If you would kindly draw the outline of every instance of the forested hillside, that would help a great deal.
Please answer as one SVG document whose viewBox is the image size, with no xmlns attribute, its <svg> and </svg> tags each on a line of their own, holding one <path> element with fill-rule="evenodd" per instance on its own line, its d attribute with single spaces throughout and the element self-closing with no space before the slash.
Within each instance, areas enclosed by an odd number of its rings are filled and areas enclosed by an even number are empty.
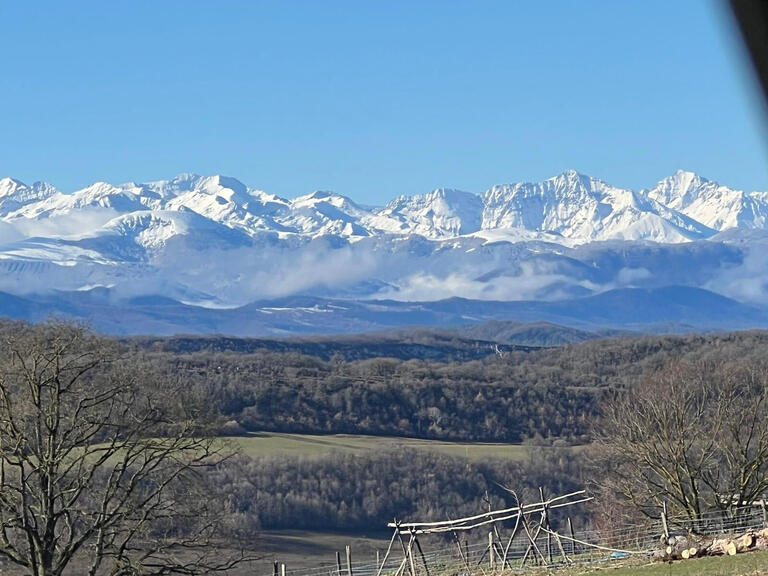
<svg viewBox="0 0 768 576">
<path fill-rule="evenodd" d="M 278 351 L 235 339 L 146 339 L 120 343 L 94 335 L 95 345 L 120 352 L 121 362 L 130 362 L 132 375 L 146 374 L 149 389 L 183 390 L 197 408 L 189 414 L 207 430 L 226 435 L 270 431 L 403 436 L 464 441 L 552 444 L 553 448 L 531 450 L 523 460 L 477 459 L 420 450 L 374 450 L 353 454 L 336 452 L 313 458 L 243 454 L 210 471 L 216 493 L 225 495 L 229 528 L 246 535 L 258 527 L 274 529 L 358 529 L 382 526 L 393 516 L 435 519 L 477 511 L 486 489 L 495 500 L 509 497 L 499 486 L 506 483 L 521 491 L 564 492 L 586 484 L 584 449 L 565 449 L 565 445 L 591 443 L 602 399 L 637 383 L 679 358 L 701 366 L 727 360 L 757 364 L 768 356 L 768 332 L 748 332 L 723 334 L 599 339 L 547 349 L 508 350 L 468 361 L 377 357 L 351 360 L 336 351 L 333 339 L 322 342 L 323 355 L 313 356 L 295 351 Z M 12 342 L 16 334 L 43 335 L 57 325 L 32 327 L 19 323 L 0 323 L 3 341 Z M 466 340 L 445 338 L 439 346 L 465 348 Z M 359 337 L 370 352 L 378 346 Z M 190 409 L 185 399 L 179 407 Z"/>
<path fill-rule="evenodd" d="M 581 488 L 584 484 L 579 461 L 571 451 L 554 449 L 541 452 L 535 457 L 522 462 L 496 460 L 480 463 L 460 458 L 411 450 L 395 450 L 366 455 L 338 454 L 315 460 L 284 458 L 241 460 L 216 472 L 215 483 L 235 504 L 231 520 L 241 528 L 267 527 L 271 529 L 382 529 L 392 517 L 442 520 L 447 515 L 472 515 L 488 506 L 483 501 L 487 489 L 494 504 L 515 505 L 512 496 L 499 486 L 512 483 L 522 499 L 537 499 L 539 485 L 554 493 L 564 493 Z"/>
<path fill-rule="evenodd" d="M 221 340 L 213 350 L 206 348 L 191 352 L 168 351 L 160 341 L 138 343 L 153 364 L 195 387 L 211 399 L 211 404 L 225 420 L 236 421 L 243 429 L 293 432 L 374 434 L 458 440 L 519 442 L 530 438 L 563 439 L 577 444 L 588 441 L 591 423 L 596 416 L 601 394 L 623 388 L 674 359 L 701 361 L 762 359 L 768 352 L 768 332 L 743 332 L 711 335 L 658 336 L 594 340 L 547 349 L 512 350 L 465 362 L 416 359 L 376 358 L 349 361 L 327 349 L 322 357 L 248 347 L 244 352 L 236 340 Z"/>
</svg>

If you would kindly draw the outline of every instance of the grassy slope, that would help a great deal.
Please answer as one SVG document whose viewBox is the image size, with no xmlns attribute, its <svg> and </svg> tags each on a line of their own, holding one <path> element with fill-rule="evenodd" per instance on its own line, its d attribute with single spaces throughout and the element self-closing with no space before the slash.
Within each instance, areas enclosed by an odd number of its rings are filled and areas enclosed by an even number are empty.
<svg viewBox="0 0 768 576">
<path fill-rule="evenodd" d="M 476 443 L 450 442 L 407 438 L 352 435 L 319 435 L 272 433 L 255 433 L 245 437 L 232 437 L 228 439 L 236 444 L 245 455 L 252 457 L 296 456 L 314 458 L 324 457 L 333 452 L 359 453 L 364 451 L 406 448 L 435 451 L 450 455 L 476 459 L 499 458 L 517 460 L 525 459 L 530 447 L 516 444 Z"/>
<path fill-rule="evenodd" d="M 564 576 L 597 576 L 603 574 L 607 576 L 731 576 L 768 576 L 768 552 L 751 552 L 729 557 L 710 557 L 670 563 L 634 564 L 621 566 L 607 563 L 598 567 L 573 567 L 569 569 L 555 572 Z"/>
<path fill-rule="evenodd" d="M 282 531 L 262 533 L 258 538 L 259 549 L 263 552 L 264 558 L 253 565 L 254 575 L 263 576 L 271 572 L 273 561 L 285 562 L 290 571 L 306 569 L 320 573 L 319 567 L 334 565 L 334 553 L 340 550 L 343 559 L 344 546 L 351 543 L 353 551 L 353 562 L 374 562 L 377 548 L 382 554 L 387 547 L 389 534 L 372 535 L 366 536 L 337 533 L 316 533 L 309 536 L 303 532 Z M 768 576 L 768 552 L 752 552 L 732 557 L 711 557 L 671 563 L 649 562 L 644 559 L 622 563 L 609 561 L 593 564 L 579 564 L 569 567 L 530 569 L 524 572 L 533 576 L 734 576 Z M 447 572 L 437 571 L 434 576 L 454 575 L 463 571 L 459 566 Z M 479 571 L 473 576 L 484 576 Z M 506 575 L 518 573 L 506 571 Z"/>
</svg>

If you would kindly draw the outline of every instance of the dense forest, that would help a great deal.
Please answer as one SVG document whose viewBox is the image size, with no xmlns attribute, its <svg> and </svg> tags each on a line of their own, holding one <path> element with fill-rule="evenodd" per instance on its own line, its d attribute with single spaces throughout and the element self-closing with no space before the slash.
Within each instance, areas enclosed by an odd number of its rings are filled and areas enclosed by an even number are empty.
<svg viewBox="0 0 768 576">
<path fill-rule="evenodd" d="M 587 443 L 602 395 L 624 388 L 677 358 L 696 362 L 735 359 L 765 358 L 768 351 L 768 332 L 743 332 L 711 335 L 658 336 L 594 340 L 547 349 L 508 350 L 465 362 L 417 359 L 373 358 L 351 361 L 336 353 L 326 359 L 296 352 L 283 352 L 249 347 L 244 351 L 227 349 L 228 340 L 214 341 L 212 347 L 199 347 L 193 352 L 168 351 L 159 341 L 136 342 L 150 362 L 174 378 L 180 378 L 210 399 L 210 404 L 229 425 L 226 430 L 389 435 L 468 441 L 519 442 L 528 439 L 559 439 L 572 443 Z"/>
<path fill-rule="evenodd" d="M 384 530 L 387 523 L 395 517 L 403 519 L 442 520 L 449 514 L 455 517 L 472 515 L 487 509 L 486 490 L 493 507 L 515 506 L 512 496 L 501 487 L 510 484 L 522 500 L 538 501 L 538 487 L 543 486 L 550 494 L 561 494 L 584 487 L 582 462 L 570 451 L 562 449 L 540 451 L 537 457 L 524 462 L 496 460 L 480 463 L 465 459 L 417 450 L 395 450 L 368 455 L 335 454 L 323 459 L 279 458 L 267 459 L 242 459 L 218 470 L 214 479 L 218 489 L 229 496 L 231 522 L 241 530 L 253 531 L 259 528 L 280 529 Z"/>
</svg>

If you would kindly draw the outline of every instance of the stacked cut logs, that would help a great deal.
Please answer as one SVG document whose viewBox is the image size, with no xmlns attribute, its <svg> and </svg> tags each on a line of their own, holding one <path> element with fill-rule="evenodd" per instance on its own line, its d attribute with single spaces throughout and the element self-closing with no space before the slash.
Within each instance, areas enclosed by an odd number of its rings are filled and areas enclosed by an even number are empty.
<svg viewBox="0 0 768 576">
<path fill-rule="evenodd" d="M 662 539 L 662 547 L 656 554 L 659 559 L 666 561 L 670 560 L 687 559 L 705 556 L 727 555 L 731 556 L 753 550 L 768 550 L 768 527 L 761 530 L 751 530 L 738 536 L 717 538 L 707 537 L 690 534 L 675 535 Z"/>
</svg>

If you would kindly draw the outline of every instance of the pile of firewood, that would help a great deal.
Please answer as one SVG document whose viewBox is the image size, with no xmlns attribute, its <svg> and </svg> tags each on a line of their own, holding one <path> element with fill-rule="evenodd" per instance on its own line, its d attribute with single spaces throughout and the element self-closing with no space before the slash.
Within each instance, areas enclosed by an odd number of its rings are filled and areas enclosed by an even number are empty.
<svg viewBox="0 0 768 576">
<path fill-rule="evenodd" d="M 738 536 L 722 537 L 708 537 L 692 534 L 674 535 L 667 538 L 662 538 L 662 547 L 658 550 L 656 555 L 658 559 L 667 561 L 671 560 L 686 559 L 707 556 L 727 555 L 731 556 L 741 553 L 754 550 L 768 550 L 768 527 L 761 530 L 751 530 Z"/>
</svg>

